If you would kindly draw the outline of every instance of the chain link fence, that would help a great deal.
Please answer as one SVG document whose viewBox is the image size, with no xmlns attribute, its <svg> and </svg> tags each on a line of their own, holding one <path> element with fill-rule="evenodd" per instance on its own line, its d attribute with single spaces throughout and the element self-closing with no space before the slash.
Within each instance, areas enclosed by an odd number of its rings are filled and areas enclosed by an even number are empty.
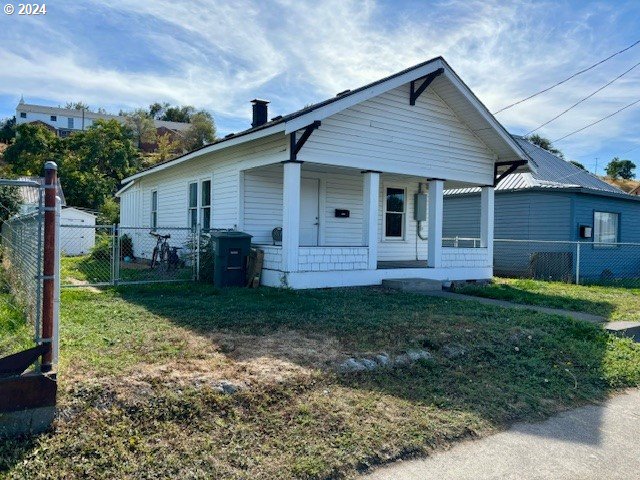
<svg viewBox="0 0 640 480">
<path fill-rule="evenodd" d="M 44 239 L 43 222 L 43 190 L 38 182 L 0 180 L 0 188 L 3 194 L 0 203 L 0 214 L 4 220 L 0 232 L 0 244 L 2 259 L 2 270 L 0 274 L 0 306 L 5 316 L 16 316 L 26 318 L 34 328 L 34 336 L 38 338 L 42 312 L 42 281 L 41 277 Z M 30 199 L 32 203 L 22 203 L 25 198 Z"/>
<path fill-rule="evenodd" d="M 609 243 L 503 239 L 494 239 L 494 272 L 495 276 L 525 278 L 581 284 L 602 284 L 640 286 L 640 243 Z"/>
<path fill-rule="evenodd" d="M 198 229 L 174 227 L 161 227 L 151 230 L 147 227 L 138 227 L 111 225 L 89 225 L 61 224 L 61 253 L 62 287 L 87 286 L 99 286 L 144 283 L 190 281 L 197 279 L 200 257 L 201 233 Z"/>
</svg>

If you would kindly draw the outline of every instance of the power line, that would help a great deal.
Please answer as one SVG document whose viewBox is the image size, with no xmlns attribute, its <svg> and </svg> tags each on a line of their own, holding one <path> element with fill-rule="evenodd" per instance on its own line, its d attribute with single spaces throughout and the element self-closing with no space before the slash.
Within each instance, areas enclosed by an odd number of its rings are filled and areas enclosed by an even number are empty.
<svg viewBox="0 0 640 480">
<path fill-rule="evenodd" d="M 592 97 L 599 92 L 603 90 L 610 85 L 640 65 L 640 61 L 630 68 L 606 84 L 594 91 L 590 94 L 572 105 L 557 115 L 541 125 L 532 130 L 528 132 L 525 136 L 529 135 L 549 124 L 568 112 L 580 104 Z"/>
<path fill-rule="evenodd" d="M 566 138 L 582 131 L 603 121 L 610 118 L 628 108 L 636 104 L 640 103 L 640 99 L 635 101 L 606 116 L 581 128 L 570 133 L 562 137 L 552 141 L 554 143 L 562 140 Z"/>
<path fill-rule="evenodd" d="M 640 44 L 640 39 L 629 46 L 592 65 L 582 70 L 577 72 L 566 78 L 556 83 L 525 98 L 506 106 L 495 112 L 493 112 L 494 115 L 500 113 L 517 105 L 531 99 L 556 87 L 563 84 L 579 75 L 588 71 L 618 55 L 630 49 L 639 44 Z"/>
</svg>

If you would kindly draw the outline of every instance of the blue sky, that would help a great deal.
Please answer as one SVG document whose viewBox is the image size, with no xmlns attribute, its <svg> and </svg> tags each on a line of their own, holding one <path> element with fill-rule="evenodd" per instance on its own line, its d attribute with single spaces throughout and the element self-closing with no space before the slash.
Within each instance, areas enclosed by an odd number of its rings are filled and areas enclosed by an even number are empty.
<svg viewBox="0 0 640 480">
<path fill-rule="evenodd" d="M 21 94 L 30 103 L 57 105 L 76 99 L 111 112 L 145 106 L 155 101 L 194 105 L 212 112 L 221 135 L 246 128 L 250 121 L 250 99 L 257 97 L 271 100 L 270 115 L 284 114 L 347 89 L 354 88 L 441 54 L 492 111 L 550 85 L 640 39 L 640 1 L 585 2 L 427 1 L 278 0 L 272 1 L 224 1 L 56 0 L 47 4 L 47 15 L 38 17 L 0 16 L 0 117 L 12 115 Z M 501 113 L 497 117 L 512 133 L 525 134 L 640 61 L 640 44 L 608 62 L 535 99 Z M 598 157 L 599 169 L 615 155 L 633 160 L 640 166 L 640 104 L 594 127 L 557 143 L 569 158 L 580 161 L 593 170 Z M 539 132 L 553 140 L 607 115 L 640 97 L 640 66 Z"/>
</svg>

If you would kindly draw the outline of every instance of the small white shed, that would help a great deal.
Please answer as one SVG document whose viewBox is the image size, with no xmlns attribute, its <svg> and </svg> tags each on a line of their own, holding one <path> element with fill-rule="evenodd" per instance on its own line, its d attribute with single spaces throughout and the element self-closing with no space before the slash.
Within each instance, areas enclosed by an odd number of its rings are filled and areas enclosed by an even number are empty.
<svg viewBox="0 0 640 480">
<path fill-rule="evenodd" d="M 95 244 L 95 235 L 96 215 L 86 211 L 73 207 L 67 207 L 62 209 L 60 223 L 60 242 L 62 254 L 68 256 L 75 256 L 88 254 Z"/>
</svg>

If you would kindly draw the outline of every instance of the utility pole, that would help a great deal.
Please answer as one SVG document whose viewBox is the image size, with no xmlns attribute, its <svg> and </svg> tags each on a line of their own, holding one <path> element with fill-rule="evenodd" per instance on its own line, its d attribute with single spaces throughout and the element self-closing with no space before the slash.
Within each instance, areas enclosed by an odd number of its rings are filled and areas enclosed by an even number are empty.
<svg viewBox="0 0 640 480">
<path fill-rule="evenodd" d="M 596 157 L 595 160 L 595 175 L 598 175 L 598 157 Z"/>
</svg>

